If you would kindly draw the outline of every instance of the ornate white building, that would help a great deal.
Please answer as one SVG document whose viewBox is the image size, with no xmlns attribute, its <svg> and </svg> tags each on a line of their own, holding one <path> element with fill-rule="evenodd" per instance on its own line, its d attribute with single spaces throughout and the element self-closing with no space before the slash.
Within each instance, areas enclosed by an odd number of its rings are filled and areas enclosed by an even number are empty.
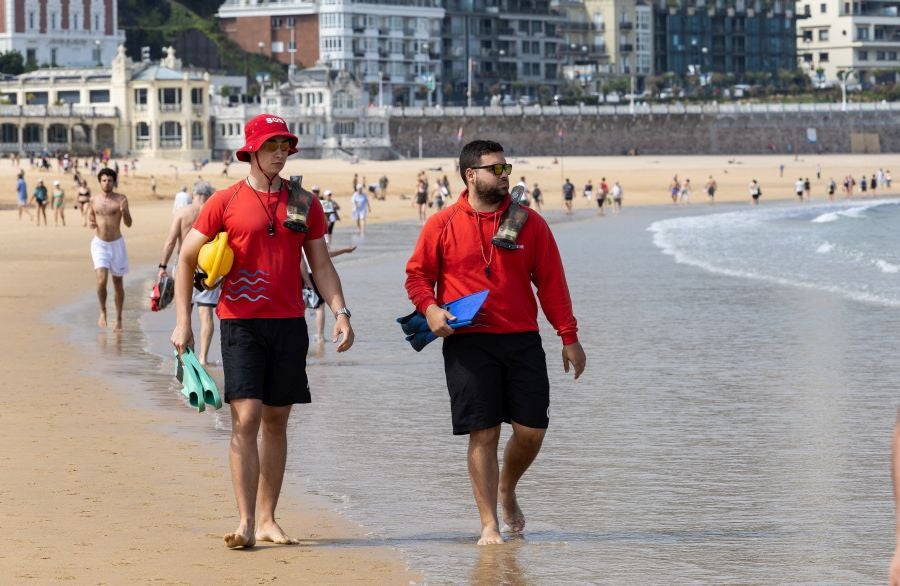
<svg viewBox="0 0 900 586">
<path fill-rule="evenodd" d="M 284 118 L 290 128 L 299 138 L 299 157 L 314 158 L 337 156 L 356 156 L 369 159 L 385 159 L 390 157 L 389 114 L 390 108 L 371 106 L 368 93 L 349 72 L 319 65 L 299 72 L 290 81 L 265 91 L 259 104 L 215 104 L 214 109 L 215 120 L 214 157 L 219 158 L 239 148 L 244 143 L 243 124 L 258 113 L 273 112 Z"/>
<path fill-rule="evenodd" d="M 109 149 L 115 155 L 133 154 L 185 160 L 207 159 L 211 150 L 209 79 L 208 73 L 185 69 L 169 47 L 167 57 L 158 63 L 145 62 L 135 63 L 125 55 L 124 46 L 120 45 L 110 67 L 40 69 L 0 82 L 0 152 L 57 151 L 86 153 Z"/>
</svg>

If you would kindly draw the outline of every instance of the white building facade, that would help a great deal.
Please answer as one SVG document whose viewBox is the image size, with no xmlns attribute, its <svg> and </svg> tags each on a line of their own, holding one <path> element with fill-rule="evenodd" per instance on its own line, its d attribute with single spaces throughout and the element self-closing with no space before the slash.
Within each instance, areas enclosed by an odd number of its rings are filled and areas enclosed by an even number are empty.
<svg viewBox="0 0 900 586">
<path fill-rule="evenodd" d="M 209 80 L 208 73 L 183 69 L 170 47 L 167 57 L 157 64 L 148 62 L 134 63 L 125 54 L 124 46 L 120 46 L 110 67 L 41 69 L 0 82 L 0 152 L 68 152 L 84 154 L 108 150 L 112 156 L 139 155 L 185 160 L 207 159 L 211 150 Z"/>
<path fill-rule="evenodd" d="M 219 7 L 218 16 L 225 24 L 223 32 L 248 51 L 261 53 L 289 64 L 310 66 L 320 64 L 335 70 L 346 70 L 368 87 L 369 93 L 381 105 L 426 105 L 440 102 L 442 97 L 441 68 L 441 30 L 445 12 L 440 0 L 284 0 L 277 2 L 257 0 L 228 0 Z M 315 39 L 318 43 L 314 52 L 306 44 Z"/>
<path fill-rule="evenodd" d="M 825 85 L 837 82 L 838 72 L 851 72 L 851 80 L 876 81 L 893 81 L 896 76 L 894 70 L 900 69 L 900 0 L 802 0 L 797 3 L 798 16 L 797 25 L 798 40 L 797 47 L 801 66 L 805 68 L 815 80 Z"/>
<path fill-rule="evenodd" d="M 117 0 L 6 0 L 0 3 L 0 52 L 18 51 L 26 61 L 39 66 L 64 67 L 73 66 L 84 67 L 108 64 L 116 54 L 116 48 L 125 41 L 125 33 L 118 28 Z"/>
</svg>

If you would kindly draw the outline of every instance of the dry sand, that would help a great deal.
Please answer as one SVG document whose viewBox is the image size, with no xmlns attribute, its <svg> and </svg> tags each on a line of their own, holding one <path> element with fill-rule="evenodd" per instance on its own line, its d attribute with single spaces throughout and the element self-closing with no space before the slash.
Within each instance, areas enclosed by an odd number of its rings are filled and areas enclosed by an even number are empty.
<svg viewBox="0 0 900 586">
<path fill-rule="evenodd" d="M 0 346 L 4 399 L 0 419 L 0 522 L 6 542 L 0 550 L 0 583 L 134 583 L 138 582 L 239 584 L 277 580 L 281 583 L 408 583 L 420 578 L 407 571 L 399 554 L 366 540 L 358 529 L 310 497 L 285 493 L 278 511 L 286 529 L 304 541 L 300 547 L 261 546 L 250 552 L 228 551 L 220 536 L 235 527 L 235 513 L 225 451 L 214 453 L 194 440 L 166 433 L 163 428 L 196 426 L 197 415 L 186 409 L 152 412 L 129 405 L 124 390 L 82 372 L 96 349 L 74 347 L 67 341 L 65 328 L 45 321 L 52 310 L 93 291 L 94 279 L 89 256 L 90 231 L 80 226 L 70 178 L 56 172 L 40 173 L 25 166 L 29 190 L 39 176 L 48 184 L 59 177 L 68 193 L 68 227 L 40 226 L 16 218 L 14 180 L 16 169 L 6 160 L 0 161 L 0 184 L 8 187 L 0 209 L 0 318 L 4 324 Z M 761 180 L 764 201 L 793 197 L 793 183 L 798 176 L 814 179 L 814 199 L 823 200 L 826 178 L 899 167 L 891 155 L 841 156 L 691 157 L 567 158 L 555 163 L 549 158 L 514 159 L 513 180 L 522 175 L 543 187 L 548 208 L 562 209 L 560 184 L 568 176 L 580 190 L 587 179 L 622 182 L 626 205 L 670 203 L 666 187 L 674 174 L 693 179 L 695 204 L 706 203 L 700 189 L 710 173 L 720 182 L 720 201 L 748 201 L 746 185 L 753 177 Z M 382 162 L 290 161 L 284 174 L 305 174 L 304 184 L 332 188 L 347 212 L 353 173 L 373 183 L 384 173 L 390 178 L 388 201 L 373 203 L 372 222 L 417 217 L 411 201 L 398 196 L 413 194 L 415 174 L 424 168 L 431 178 L 447 173 L 456 192 L 462 186 L 451 159 Z M 170 217 L 172 196 L 182 182 L 190 186 L 199 174 L 186 163 L 141 159 L 136 176 L 121 177 L 120 190 L 130 197 L 136 224 L 125 232 L 134 273 L 144 272 L 157 264 Z M 221 164 L 213 163 L 199 173 L 221 188 L 247 173 L 247 164 L 233 164 L 224 178 Z M 156 176 L 158 199 L 151 197 L 149 175 Z M 815 182 L 815 164 L 822 164 L 822 181 Z M 113 332 L 101 332 L 98 339 L 114 342 Z M 126 324 L 125 335 L 135 335 L 136 324 Z M 780 163 L 787 165 L 783 179 L 777 175 Z M 596 206 L 577 197 L 577 207 Z"/>
</svg>

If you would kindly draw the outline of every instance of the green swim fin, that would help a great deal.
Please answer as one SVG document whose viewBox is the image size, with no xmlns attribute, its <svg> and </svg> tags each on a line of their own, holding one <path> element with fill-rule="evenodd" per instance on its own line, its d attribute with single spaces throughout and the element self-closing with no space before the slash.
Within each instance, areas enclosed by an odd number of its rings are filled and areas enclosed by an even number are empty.
<svg viewBox="0 0 900 586">
<path fill-rule="evenodd" d="M 184 356 L 179 357 L 175 351 L 176 363 L 176 370 L 175 375 L 177 379 L 183 386 L 181 392 L 185 397 L 191 407 L 195 408 L 200 412 L 205 411 L 204 393 L 204 389 L 199 377 L 191 366 L 185 363 Z"/>
<path fill-rule="evenodd" d="M 200 383 L 202 390 L 202 394 L 203 402 L 211 406 L 215 409 L 221 408 L 223 404 L 219 390 L 214 380 L 203 367 L 199 362 L 192 350 L 186 349 L 181 358 L 185 363 L 186 369 L 193 370 Z"/>
</svg>

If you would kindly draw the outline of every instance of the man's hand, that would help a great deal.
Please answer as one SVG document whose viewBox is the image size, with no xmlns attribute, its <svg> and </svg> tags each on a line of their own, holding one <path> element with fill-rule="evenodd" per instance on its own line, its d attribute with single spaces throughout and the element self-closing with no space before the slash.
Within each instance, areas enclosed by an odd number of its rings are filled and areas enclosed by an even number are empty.
<svg viewBox="0 0 900 586">
<path fill-rule="evenodd" d="M 193 334 L 191 326 L 189 324 L 185 326 L 181 325 L 176 325 L 171 337 L 171 342 L 180 356 L 184 352 L 185 348 L 194 346 Z"/>
<path fill-rule="evenodd" d="M 586 365 L 586 357 L 583 348 L 579 342 L 575 342 L 564 346 L 562 350 L 562 358 L 564 371 L 568 374 L 570 362 L 574 369 L 574 378 L 578 380 Z"/>
<path fill-rule="evenodd" d="M 333 337 L 332 342 L 336 344 L 340 338 L 342 342 L 338 345 L 337 350 L 339 353 L 348 350 L 354 343 L 355 336 L 348 317 L 344 314 L 337 315 L 337 317 L 333 331 Z"/>
<path fill-rule="evenodd" d="M 436 304 L 431 304 L 426 310 L 425 316 L 430 329 L 437 337 L 446 337 L 454 333 L 454 331 L 447 322 L 457 319 L 450 312 Z"/>
</svg>

